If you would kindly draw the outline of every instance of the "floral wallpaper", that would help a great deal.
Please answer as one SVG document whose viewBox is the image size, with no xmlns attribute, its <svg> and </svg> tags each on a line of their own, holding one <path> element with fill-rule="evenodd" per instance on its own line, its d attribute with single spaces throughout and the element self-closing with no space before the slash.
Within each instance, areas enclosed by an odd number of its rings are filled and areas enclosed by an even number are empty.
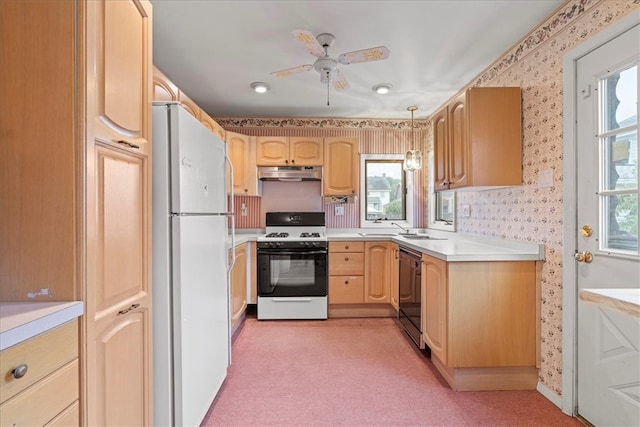
<svg viewBox="0 0 640 427">
<path fill-rule="evenodd" d="M 535 28 L 511 49 L 471 82 L 467 86 L 518 86 L 522 88 L 523 106 L 523 186 L 476 192 L 458 192 L 458 205 L 471 205 L 470 218 L 457 217 L 457 229 L 459 233 L 482 235 L 544 244 L 546 258 L 542 266 L 541 287 L 541 365 L 539 381 L 552 392 L 561 395 L 562 353 L 562 207 L 563 109 L 562 64 L 564 54 L 619 19 L 640 8 L 640 0 L 568 0 L 551 16 Z M 224 128 L 242 132 L 242 128 L 253 127 L 344 129 L 400 129 L 408 127 L 406 121 L 342 119 L 217 119 Z M 432 149 L 432 132 L 430 120 L 415 121 L 420 127 L 427 152 Z M 538 172 L 551 170 L 553 174 L 553 187 L 539 189 L 537 183 Z"/>
</svg>

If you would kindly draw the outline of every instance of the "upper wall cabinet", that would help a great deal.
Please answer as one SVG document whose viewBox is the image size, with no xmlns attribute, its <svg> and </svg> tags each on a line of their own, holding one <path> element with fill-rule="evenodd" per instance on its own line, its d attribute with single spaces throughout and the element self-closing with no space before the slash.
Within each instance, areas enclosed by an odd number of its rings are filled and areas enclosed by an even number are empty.
<svg viewBox="0 0 640 427">
<path fill-rule="evenodd" d="M 324 152 L 323 191 L 323 196 L 351 196 L 357 194 L 358 186 L 359 162 L 359 144 L 357 138 L 330 137 L 324 139 Z"/>
<path fill-rule="evenodd" d="M 521 89 L 516 87 L 475 88 L 469 89 L 457 97 L 433 116 L 434 136 L 434 161 L 435 191 L 467 187 L 509 186 L 522 184 L 522 164 Z"/>
<path fill-rule="evenodd" d="M 183 92 L 167 77 L 157 67 L 153 66 L 153 101 L 173 101 L 180 102 L 184 109 L 196 118 L 222 140 L 225 140 L 225 131 L 222 127 Z"/>
<path fill-rule="evenodd" d="M 255 137 L 245 135 L 233 132 L 226 132 L 227 153 L 233 167 L 233 190 L 234 194 L 238 195 L 261 196 L 261 184 L 257 179 L 255 147 Z M 232 184 L 229 182 L 228 187 Z M 229 193 L 231 188 L 228 188 Z"/>
<path fill-rule="evenodd" d="M 258 166 L 323 166 L 323 139 L 310 137 L 257 137 L 256 141 L 257 145 L 257 153 L 256 162 Z"/>
</svg>

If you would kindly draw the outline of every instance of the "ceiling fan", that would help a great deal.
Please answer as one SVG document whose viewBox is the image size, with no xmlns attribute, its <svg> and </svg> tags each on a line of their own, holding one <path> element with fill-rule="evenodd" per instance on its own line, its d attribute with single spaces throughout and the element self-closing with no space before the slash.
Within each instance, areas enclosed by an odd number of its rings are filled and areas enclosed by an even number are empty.
<svg viewBox="0 0 640 427">
<path fill-rule="evenodd" d="M 328 55 L 328 48 L 333 45 L 335 39 L 334 35 L 327 33 L 320 34 L 315 38 L 311 32 L 304 30 L 294 30 L 292 33 L 298 41 L 305 45 L 311 54 L 319 58 L 312 64 L 307 64 L 270 73 L 278 77 L 286 77 L 301 72 L 308 71 L 314 68 L 320 75 L 320 82 L 327 85 L 327 91 L 331 82 L 336 90 L 348 89 L 349 85 L 343 74 L 339 71 L 338 64 L 346 65 L 363 62 L 367 62 L 386 59 L 389 55 L 389 49 L 385 46 L 380 46 L 341 54 L 336 60 Z"/>
</svg>

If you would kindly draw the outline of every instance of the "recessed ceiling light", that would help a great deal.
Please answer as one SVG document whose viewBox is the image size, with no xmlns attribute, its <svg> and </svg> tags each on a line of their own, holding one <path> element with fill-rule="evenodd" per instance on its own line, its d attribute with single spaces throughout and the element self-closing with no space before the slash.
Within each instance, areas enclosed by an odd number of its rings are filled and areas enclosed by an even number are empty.
<svg viewBox="0 0 640 427">
<path fill-rule="evenodd" d="M 380 84 L 376 85 L 371 89 L 375 92 L 379 94 L 387 94 L 390 90 L 392 88 L 392 84 L 382 83 Z"/>
<path fill-rule="evenodd" d="M 260 93 L 265 93 L 270 90 L 270 86 L 266 83 L 262 82 L 253 82 L 252 84 L 251 82 L 251 87 L 255 92 Z"/>
</svg>

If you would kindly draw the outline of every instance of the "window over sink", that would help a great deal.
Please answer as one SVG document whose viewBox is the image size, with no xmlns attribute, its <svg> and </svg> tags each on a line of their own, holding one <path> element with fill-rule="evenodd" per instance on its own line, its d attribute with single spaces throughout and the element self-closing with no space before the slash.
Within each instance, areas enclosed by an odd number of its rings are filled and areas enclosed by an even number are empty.
<svg viewBox="0 0 640 427">
<path fill-rule="evenodd" d="M 392 222 L 406 228 L 414 228 L 412 215 L 413 205 L 413 173 L 405 171 L 403 167 L 404 154 L 362 154 L 361 159 L 361 176 L 360 183 L 361 187 L 360 226 L 364 228 L 369 227 L 393 227 Z"/>
</svg>

